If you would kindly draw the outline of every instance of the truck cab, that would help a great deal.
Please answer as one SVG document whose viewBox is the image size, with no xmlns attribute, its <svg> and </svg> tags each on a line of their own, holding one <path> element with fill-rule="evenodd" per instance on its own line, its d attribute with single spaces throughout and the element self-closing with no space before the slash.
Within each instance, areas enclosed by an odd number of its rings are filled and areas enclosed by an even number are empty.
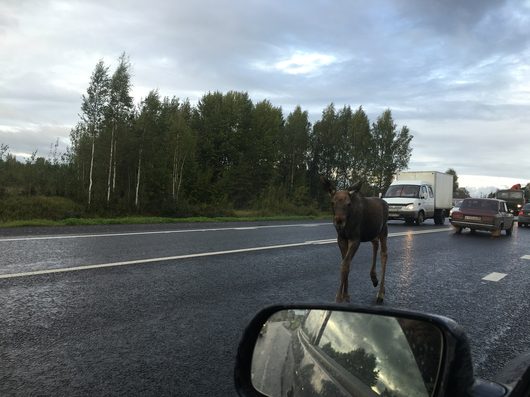
<svg viewBox="0 0 530 397">
<path fill-rule="evenodd" d="M 495 198 L 506 201 L 509 211 L 515 215 L 517 215 L 525 203 L 525 191 L 520 189 L 514 189 L 513 187 L 510 189 L 498 190 L 495 195 Z"/>
<path fill-rule="evenodd" d="M 389 214 L 388 219 L 393 220 L 403 219 L 408 224 L 416 223 L 419 226 L 426 218 L 435 218 L 435 199 L 432 185 L 425 181 L 415 180 L 397 180 L 390 185 L 383 197 L 389 206 Z"/>
</svg>

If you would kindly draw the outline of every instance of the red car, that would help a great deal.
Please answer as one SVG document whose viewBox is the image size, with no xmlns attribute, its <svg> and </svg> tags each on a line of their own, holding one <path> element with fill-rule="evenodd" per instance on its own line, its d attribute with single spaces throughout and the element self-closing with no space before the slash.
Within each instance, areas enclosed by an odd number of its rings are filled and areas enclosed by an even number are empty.
<svg viewBox="0 0 530 397">
<path fill-rule="evenodd" d="M 465 228 L 469 228 L 473 232 L 477 230 L 491 231 L 494 236 L 499 236 L 504 229 L 507 236 L 511 236 L 514 222 L 514 216 L 508 210 L 505 200 L 491 199 L 468 198 L 464 199 L 458 210 L 453 212 L 450 223 L 456 228 L 458 234 Z"/>
<path fill-rule="evenodd" d="M 517 221 L 518 222 L 518 226 L 523 227 L 525 226 L 528 227 L 530 223 L 530 203 L 528 203 L 523 206 L 518 214 Z"/>
</svg>

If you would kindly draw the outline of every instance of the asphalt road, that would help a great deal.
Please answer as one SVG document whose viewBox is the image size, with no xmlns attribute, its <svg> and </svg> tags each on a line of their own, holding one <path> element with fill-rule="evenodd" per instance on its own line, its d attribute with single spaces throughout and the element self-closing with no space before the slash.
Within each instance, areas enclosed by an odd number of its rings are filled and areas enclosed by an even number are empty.
<svg viewBox="0 0 530 397">
<path fill-rule="evenodd" d="M 244 326 L 261 307 L 276 303 L 333 301 L 338 284 L 340 256 L 333 227 L 329 222 L 277 222 L 273 223 L 239 223 L 19 229 L 0 230 L 0 395 L 142 395 L 222 396 L 235 394 L 232 377 L 235 351 Z M 492 238 L 486 233 L 454 235 L 448 227 L 426 223 L 418 228 L 391 221 L 385 305 L 434 313 L 451 317 L 463 326 L 470 340 L 477 375 L 490 378 L 514 356 L 530 349 L 529 282 L 530 229 L 514 229 L 513 237 Z M 371 244 L 362 244 L 353 262 L 350 278 L 351 303 L 374 305 L 376 293 L 369 279 Z M 498 282 L 482 279 L 494 272 L 505 274 Z"/>
</svg>

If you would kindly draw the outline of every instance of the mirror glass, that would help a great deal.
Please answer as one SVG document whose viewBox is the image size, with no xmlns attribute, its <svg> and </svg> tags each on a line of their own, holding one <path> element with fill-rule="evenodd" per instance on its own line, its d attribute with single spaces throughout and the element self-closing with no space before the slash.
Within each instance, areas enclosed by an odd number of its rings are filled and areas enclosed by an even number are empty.
<svg viewBox="0 0 530 397">
<path fill-rule="evenodd" d="M 443 346 L 442 332 L 434 325 L 428 322 L 373 314 L 322 310 L 284 310 L 276 313 L 265 323 L 256 342 L 252 362 L 252 384 L 258 390 L 269 397 L 286 396 L 374 396 L 397 397 L 424 397 L 433 395 L 441 365 Z"/>
</svg>

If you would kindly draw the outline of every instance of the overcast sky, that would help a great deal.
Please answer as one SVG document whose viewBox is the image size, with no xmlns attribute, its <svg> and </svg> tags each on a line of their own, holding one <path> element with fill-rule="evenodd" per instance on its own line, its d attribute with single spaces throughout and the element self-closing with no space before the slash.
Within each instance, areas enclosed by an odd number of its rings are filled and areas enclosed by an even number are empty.
<svg viewBox="0 0 530 397">
<path fill-rule="evenodd" d="M 444 170 L 454 168 L 461 177 L 462 186 L 496 185 L 530 181 L 530 1 L 465 0 L 321 1 L 304 0 L 156 1 L 89 0 L 85 1 L 0 0 L 0 143 L 8 144 L 12 153 L 23 155 L 38 150 L 38 155 L 46 156 L 58 137 L 63 148 L 69 143 L 69 131 L 79 118 L 81 99 L 97 62 L 101 59 L 113 70 L 122 51 L 129 56 L 132 66 L 133 93 L 136 103 L 152 89 L 159 89 L 161 95 L 188 98 L 194 103 L 208 91 L 246 91 L 255 102 L 267 98 L 276 106 L 281 106 L 286 117 L 297 104 L 310 113 L 311 121 L 318 120 L 324 107 L 333 102 L 338 108 L 348 104 L 354 109 L 362 105 L 372 122 L 389 107 L 398 126 L 407 125 L 413 135 L 410 170 Z M 485 179 L 468 176 L 490 176 L 516 179 Z"/>
</svg>

